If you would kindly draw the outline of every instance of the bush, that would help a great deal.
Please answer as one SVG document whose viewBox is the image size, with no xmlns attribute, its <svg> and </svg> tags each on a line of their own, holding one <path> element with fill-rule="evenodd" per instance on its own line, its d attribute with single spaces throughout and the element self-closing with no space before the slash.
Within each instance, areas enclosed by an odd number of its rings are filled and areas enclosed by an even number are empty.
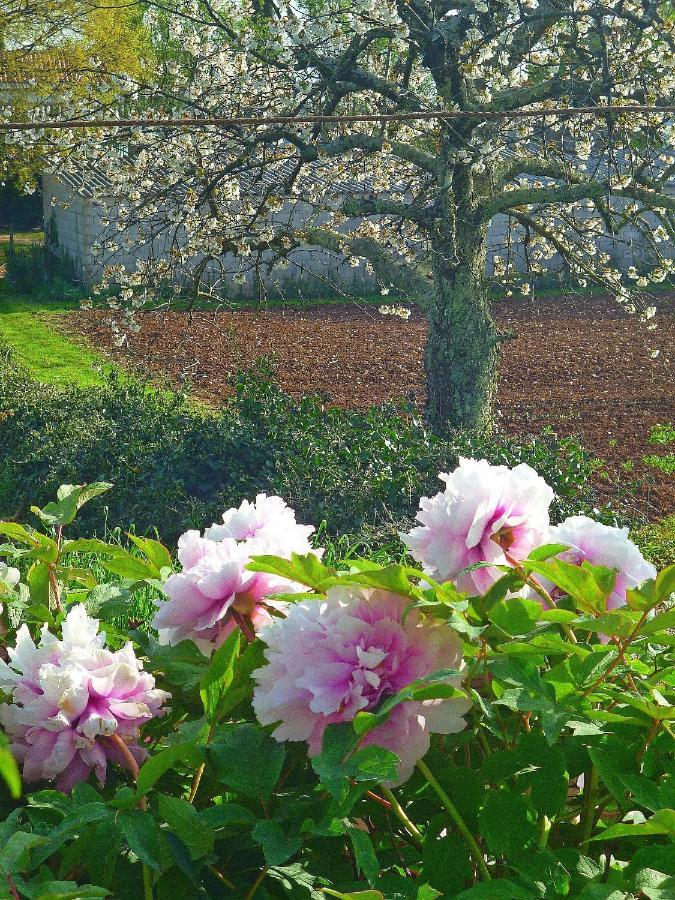
<svg viewBox="0 0 675 900">
<path fill-rule="evenodd" d="M 640 548 L 646 558 L 659 568 L 670 564 L 675 558 L 675 514 L 658 522 L 647 524 L 637 528 L 632 532 L 631 537 Z"/>
<path fill-rule="evenodd" d="M 14 366 L 6 353 L 0 368 L 0 515 L 24 518 L 31 502 L 49 497 L 60 484 L 105 480 L 116 484 L 106 511 L 106 528 L 135 524 L 140 533 L 155 525 L 169 543 L 190 525 L 215 517 L 238 498 L 262 491 L 278 493 L 294 506 L 305 521 L 326 522 L 328 534 L 363 534 L 372 548 L 414 517 L 419 496 L 439 491 L 438 472 L 454 468 L 460 455 L 487 458 L 491 463 L 529 463 L 546 478 L 556 492 L 553 519 L 594 508 L 596 496 L 589 480 L 597 464 L 573 439 L 557 440 L 552 433 L 519 441 L 501 436 L 477 437 L 455 432 L 439 437 L 428 430 L 416 411 L 392 406 L 378 407 L 365 412 L 325 408 L 319 398 L 293 399 L 276 388 L 265 370 L 238 378 L 232 399 L 220 413 L 197 407 L 181 396 L 171 395 L 112 374 L 105 388 L 60 390 L 31 381 Z M 83 520 L 86 529 L 102 533 L 100 513 L 88 513 Z"/>
<path fill-rule="evenodd" d="M 291 527 L 286 512 L 256 517 L 232 509 L 245 553 L 224 573 L 221 556 L 235 539 L 192 539 L 181 579 L 172 578 L 172 555 L 158 541 L 135 539 L 133 553 L 116 543 L 70 538 L 71 525 L 80 508 L 109 491 L 110 484 L 66 485 L 37 515 L 39 529 L 1 522 L 0 577 L 0 644 L 11 651 L 0 672 L 0 862 L 3 898 L 49 900 L 190 898 L 256 900 L 554 900 L 563 896 L 583 900 L 672 899 L 675 877 L 672 750 L 674 566 L 648 578 L 625 537 L 615 532 L 579 565 L 554 556 L 560 545 L 536 546 L 549 532 L 537 522 L 542 492 L 517 478 L 518 503 L 506 529 L 533 535 L 520 557 L 480 569 L 492 579 L 488 591 L 460 593 L 450 580 L 438 585 L 416 568 L 361 558 L 329 569 L 315 554 L 249 557 L 262 529 L 281 548 Z M 176 644 L 146 628 L 117 624 L 138 592 L 151 592 L 163 609 L 204 603 L 189 592 L 209 583 L 202 627 L 222 626 L 220 647 L 198 648 L 197 618 L 188 619 L 188 635 Z M 476 502 L 492 512 L 483 518 L 480 547 L 492 563 L 495 535 L 505 539 L 501 486 L 489 478 L 445 518 L 449 536 L 457 541 L 456 521 L 469 528 Z M 280 578 L 290 582 L 285 608 L 275 607 L 276 623 L 256 633 L 255 616 Z M 256 600 L 249 591 L 252 577 L 263 580 Z M 610 557 L 623 576 L 596 563 Z M 454 573 L 470 585 L 478 571 Z M 82 563 L 83 554 L 97 554 L 96 567 Z M 213 552 L 205 569 L 204 543 Z"/>
<path fill-rule="evenodd" d="M 15 242 L 5 245 L 6 278 L 10 286 L 17 294 L 30 296 L 43 293 L 47 289 L 52 300 L 79 295 L 79 289 L 75 286 L 76 276 L 76 268 L 70 257 L 58 251 L 39 243 L 20 243 Z"/>
</svg>

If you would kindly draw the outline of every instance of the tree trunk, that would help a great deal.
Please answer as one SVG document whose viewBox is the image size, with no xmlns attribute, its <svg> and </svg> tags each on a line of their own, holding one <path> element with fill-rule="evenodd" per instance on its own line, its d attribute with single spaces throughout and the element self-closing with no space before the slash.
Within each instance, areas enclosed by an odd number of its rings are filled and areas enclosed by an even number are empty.
<svg viewBox="0 0 675 900">
<path fill-rule="evenodd" d="M 439 262 L 435 277 L 435 295 L 427 308 L 428 336 L 425 351 L 425 366 L 427 389 L 426 415 L 431 426 L 437 430 L 448 426 L 466 429 L 487 429 L 491 428 L 499 356 L 497 331 L 490 312 L 487 285 L 484 272 L 486 254 L 485 235 L 478 228 L 473 235 L 465 236 L 462 247 L 458 247 L 457 259 L 451 267 L 442 253 L 437 256 Z"/>
</svg>

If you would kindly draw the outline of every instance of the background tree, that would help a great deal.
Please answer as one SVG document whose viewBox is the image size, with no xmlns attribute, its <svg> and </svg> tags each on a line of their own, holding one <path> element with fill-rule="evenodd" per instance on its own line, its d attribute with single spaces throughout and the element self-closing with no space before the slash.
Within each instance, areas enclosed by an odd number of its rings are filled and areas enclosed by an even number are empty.
<svg viewBox="0 0 675 900">
<path fill-rule="evenodd" d="M 0 105 L 5 115 L 21 120 L 31 115 L 42 118 L 55 115 L 67 108 L 74 97 L 88 103 L 106 105 L 116 101 L 115 76 L 120 75 L 126 79 L 139 78 L 151 55 L 149 36 L 143 24 L 143 10 L 136 4 L 117 6 L 92 4 L 85 0 L 5 0 L 0 9 Z M 34 190 L 44 161 L 44 145 L 40 142 L 23 140 L 0 147 L 0 174 L 19 190 Z"/>
<path fill-rule="evenodd" d="M 673 172 L 672 123 L 661 113 L 562 118 L 544 115 L 549 108 L 671 102 L 673 27 L 653 0 L 303 0 L 263 4 L 231 0 L 149 1 L 146 26 L 174 51 L 161 55 L 151 78 L 117 80 L 125 109 L 193 116 L 289 116 L 284 125 L 142 129 L 55 136 L 54 147 L 74 169 L 95 160 L 111 180 L 111 232 L 101 240 L 101 257 L 142 244 L 150 256 L 134 274 L 112 264 L 106 278 L 121 283 L 123 300 L 140 305 L 139 287 L 177 279 L 191 283 L 195 291 L 218 289 L 218 281 L 263 274 L 293 263 L 293 249 L 308 244 L 341 253 L 352 263 L 364 259 L 386 293 L 391 288 L 418 304 L 430 324 L 425 357 L 430 421 L 474 428 L 490 423 L 501 337 L 491 316 L 486 266 L 488 226 L 499 215 L 507 218 L 505 249 L 494 258 L 494 273 L 529 293 L 531 276 L 562 264 L 579 283 L 596 282 L 610 290 L 631 309 L 653 314 L 639 291 L 665 278 L 671 264 L 660 251 L 674 237 L 675 201 L 666 190 Z M 602 235 L 617 235 L 629 224 L 653 249 L 634 276 L 632 293 L 601 247 Z M 307 124 L 298 120 L 308 114 L 403 113 L 436 110 L 467 110 L 471 117 L 378 123 Z M 96 114 L 101 106 L 73 99 L 73 115 Z M 537 118 L 518 118 L 516 112 L 541 110 Z M 234 268 L 222 254 L 235 254 L 239 261 Z M 513 118 L 490 117 L 506 110 Z"/>
</svg>

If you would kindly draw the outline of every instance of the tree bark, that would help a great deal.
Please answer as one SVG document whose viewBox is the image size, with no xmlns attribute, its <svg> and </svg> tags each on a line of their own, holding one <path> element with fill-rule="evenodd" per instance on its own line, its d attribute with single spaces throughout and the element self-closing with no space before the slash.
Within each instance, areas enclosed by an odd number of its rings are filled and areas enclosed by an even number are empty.
<svg viewBox="0 0 675 900">
<path fill-rule="evenodd" d="M 436 431 L 448 427 L 476 430 L 488 430 L 492 427 L 499 355 L 497 330 L 490 311 L 488 289 L 484 272 L 486 256 L 485 234 L 477 228 L 465 237 L 454 264 L 449 266 L 445 253 L 439 253 L 434 279 L 435 293 L 427 308 L 428 334 L 425 352 L 425 367 L 427 386 L 426 417 Z"/>
</svg>

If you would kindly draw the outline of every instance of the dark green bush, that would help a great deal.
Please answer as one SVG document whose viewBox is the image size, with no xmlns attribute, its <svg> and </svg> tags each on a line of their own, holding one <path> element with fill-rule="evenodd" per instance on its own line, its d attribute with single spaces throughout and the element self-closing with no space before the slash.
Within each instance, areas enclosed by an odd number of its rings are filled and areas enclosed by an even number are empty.
<svg viewBox="0 0 675 900">
<path fill-rule="evenodd" d="M 55 299 L 77 293 L 76 283 L 76 266 L 69 256 L 54 248 L 51 244 L 47 246 L 41 243 L 20 243 L 14 242 L 6 245 L 5 253 L 6 277 L 11 288 L 20 295 L 37 295 L 43 293 L 48 287 L 50 298 Z"/>
<path fill-rule="evenodd" d="M 60 484 L 107 480 L 116 485 L 107 498 L 106 528 L 134 524 L 140 532 L 155 525 L 164 539 L 171 542 L 187 527 L 202 527 L 217 518 L 222 510 L 260 491 L 277 492 L 296 508 L 301 520 L 318 525 L 325 520 L 327 534 L 359 534 L 375 546 L 413 518 L 420 496 L 440 490 L 439 472 L 454 468 L 460 455 L 486 458 L 493 463 L 529 463 L 552 485 L 557 495 L 553 511 L 555 518 L 590 509 L 596 504 L 589 478 L 597 463 L 575 441 L 544 435 L 519 441 L 501 436 L 479 437 L 453 433 L 440 437 L 430 433 L 415 410 L 387 405 L 364 412 L 325 408 L 319 398 L 294 399 L 279 391 L 265 371 L 239 377 L 232 401 L 219 413 L 196 407 L 185 398 L 112 376 L 104 389 L 56 389 L 30 380 L 13 365 L 7 353 L 0 363 L 0 517 L 26 517 L 30 504 L 46 502 Z M 82 516 L 82 528 L 102 532 L 100 510 Z"/>
</svg>

